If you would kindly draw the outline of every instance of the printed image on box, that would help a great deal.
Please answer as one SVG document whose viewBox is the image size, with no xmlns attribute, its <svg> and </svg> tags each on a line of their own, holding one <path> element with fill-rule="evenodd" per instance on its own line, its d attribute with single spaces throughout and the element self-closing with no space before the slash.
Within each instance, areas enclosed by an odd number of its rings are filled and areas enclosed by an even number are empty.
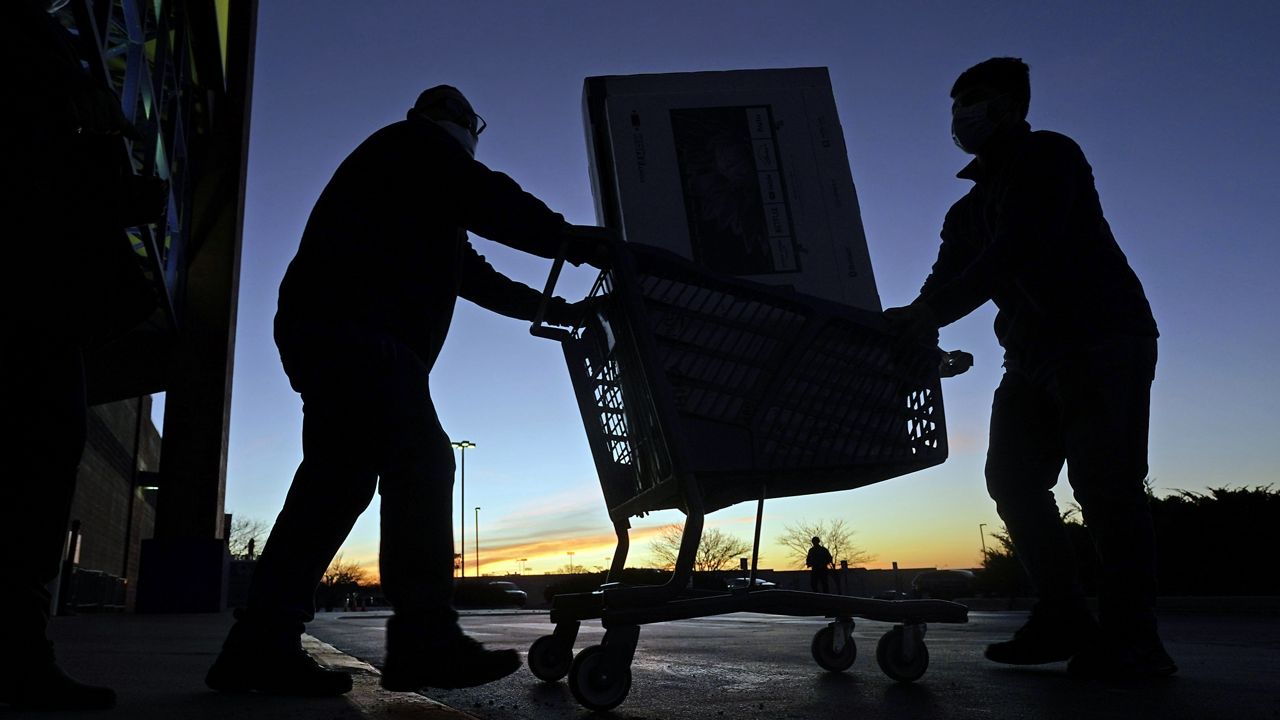
<svg viewBox="0 0 1280 720">
<path fill-rule="evenodd" d="M 624 240 L 668 249 L 711 270 L 872 311 L 881 309 L 832 88 L 826 68 L 679 73 L 586 78 L 583 98 L 592 185 L 599 223 L 619 230 Z"/>
<path fill-rule="evenodd" d="M 688 223 L 693 259 L 708 268 L 734 276 L 799 271 L 797 255 L 769 107 L 715 107 L 671 110 L 670 116 Z"/>
</svg>

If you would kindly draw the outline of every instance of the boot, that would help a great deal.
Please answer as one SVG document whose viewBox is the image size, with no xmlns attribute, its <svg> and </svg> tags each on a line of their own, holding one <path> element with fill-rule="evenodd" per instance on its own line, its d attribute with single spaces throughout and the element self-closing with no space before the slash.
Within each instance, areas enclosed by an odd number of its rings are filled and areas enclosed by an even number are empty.
<svg viewBox="0 0 1280 720">
<path fill-rule="evenodd" d="M 1127 641 L 1110 636 L 1104 636 L 1072 658 L 1068 665 L 1068 671 L 1071 676 L 1078 679 L 1119 680 L 1138 680 L 1171 676 L 1177 672 L 1177 666 L 1157 636 L 1153 636 L 1140 641 Z"/>
<path fill-rule="evenodd" d="M 993 662 L 1016 665 L 1033 665 L 1066 661 L 1093 643 L 1099 632 L 1097 623 L 1086 609 L 1066 610 L 1053 609 L 1037 604 L 1033 609 L 1029 620 L 1016 632 L 1011 640 L 988 645 L 984 656 Z"/>
<path fill-rule="evenodd" d="M 325 668 L 315 661 L 300 645 L 301 625 L 274 625 L 247 620 L 242 617 L 231 630 L 220 654 L 206 676 L 206 685 L 214 690 L 228 692 L 256 691 L 268 694 L 291 696 L 334 696 L 351 691 L 352 681 L 349 673 Z"/>
<path fill-rule="evenodd" d="M 397 616 L 389 619 L 387 626 L 387 652 L 382 673 L 381 685 L 385 689 L 398 692 L 412 692 L 427 687 L 450 689 L 478 686 L 504 677 L 519 669 L 521 662 L 518 652 L 512 649 L 486 650 L 482 644 L 467 636 L 455 625 L 434 632 L 424 625 Z"/>
<path fill-rule="evenodd" d="M 56 663 L 53 656 L 52 645 L 48 645 L 35 653 L 34 659 L 31 654 L 15 655 L 18 662 L 11 666 L 0 670 L 0 703 L 7 704 L 13 709 L 28 710 L 101 710 L 113 707 L 116 701 L 116 693 L 109 688 L 80 683 L 66 675 Z"/>
</svg>

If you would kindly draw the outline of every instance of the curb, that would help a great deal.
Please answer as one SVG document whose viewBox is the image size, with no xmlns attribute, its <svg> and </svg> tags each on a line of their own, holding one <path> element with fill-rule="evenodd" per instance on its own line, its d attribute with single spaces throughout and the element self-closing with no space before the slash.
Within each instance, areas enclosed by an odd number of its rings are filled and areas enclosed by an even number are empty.
<svg viewBox="0 0 1280 720">
<path fill-rule="evenodd" d="M 343 696 L 363 717 L 375 720 L 478 720 L 476 717 L 416 693 L 394 693 L 380 688 L 380 673 L 375 667 L 356 658 L 343 653 L 334 647 L 308 634 L 302 634 L 302 646 L 316 661 L 327 667 L 352 672 L 353 689 Z"/>
</svg>

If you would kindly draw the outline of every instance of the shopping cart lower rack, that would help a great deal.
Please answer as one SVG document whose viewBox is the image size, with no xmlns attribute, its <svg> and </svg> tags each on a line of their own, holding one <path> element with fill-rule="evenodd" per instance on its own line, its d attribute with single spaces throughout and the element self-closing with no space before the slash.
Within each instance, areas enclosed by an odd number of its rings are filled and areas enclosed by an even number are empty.
<svg viewBox="0 0 1280 720">
<path fill-rule="evenodd" d="M 930 660 L 923 638 L 927 622 L 966 622 L 967 607 L 942 600 L 884 600 L 755 587 L 763 503 L 766 499 L 856 488 L 940 464 L 948 455 L 937 348 L 904 345 L 886 331 L 882 316 L 776 288 L 717 275 L 661 249 L 619 244 L 611 269 L 602 273 L 592 292 L 593 309 L 583 326 L 571 332 L 534 324 L 533 333 L 560 340 L 617 540 L 608 580 L 620 577 L 628 554 L 630 518 L 663 509 L 679 509 L 687 514 L 674 571 L 665 586 L 628 586 L 608 581 L 595 592 L 556 595 L 552 604 L 553 633 L 533 642 L 527 658 L 536 677 L 554 683 L 567 675 L 572 693 L 584 707 L 602 711 L 618 706 L 630 691 L 630 667 L 642 625 L 742 611 L 832 619 L 815 633 L 810 650 L 817 664 L 828 671 L 844 671 L 855 657 L 853 617 L 895 623 L 877 644 L 876 657 L 881 669 L 894 680 L 910 682 L 922 676 Z M 705 513 L 752 499 L 758 503 L 750 580 L 745 588 L 719 591 L 689 587 Z M 606 630 L 602 643 L 573 653 L 580 622 L 598 618 Z M 558 260 L 547 283 L 546 298 L 552 294 L 561 264 Z"/>
</svg>

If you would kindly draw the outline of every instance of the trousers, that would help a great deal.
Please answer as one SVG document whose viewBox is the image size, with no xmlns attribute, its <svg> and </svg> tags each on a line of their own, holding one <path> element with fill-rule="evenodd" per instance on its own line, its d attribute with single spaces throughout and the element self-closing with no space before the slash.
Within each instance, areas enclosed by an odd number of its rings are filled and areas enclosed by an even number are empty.
<svg viewBox="0 0 1280 720">
<path fill-rule="evenodd" d="M 451 511 L 454 465 L 452 446 L 438 419 L 429 391 L 429 367 L 394 336 L 374 330 L 349 328 L 319 332 L 283 328 L 277 323 L 276 339 L 287 376 L 303 398 L 303 457 L 255 569 L 246 610 L 251 617 L 272 619 L 298 626 L 314 618 L 314 593 L 328 565 L 377 491 L 381 496 L 379 567 L 383 592 L 399 617 L 419 625 L 443 630 L 456 625 L 457 615 L 452 606 L 454 554 Z"/>
<path fill-rule="evenodd" d="M 1075 556 L 1052 492 L 1064 464 L 1075 498 L 1096 547 L 1100 563 L 1099 619 L 1105 630 L 1143 640 L 1155 635 L 1156 545 L 1146 490 L 1150 396 L 1157 358 L 1156 338 L 1118 337 L 1078 351 L 1049 368 L 1027 368 L 1010 361 L 994 397 L 985 474 L 989 492 L 1042 603 L 1047 608 L 1075 609 L 1085 606 Z"/>
<path fill-rule="evenodd" d="M 829 593 L 830 591 L 829 576 L 826 568 L 813 568 L 810 573 L 810 584 L 812 592 Z"/>
<path fill-rule="evenodd" d="M 82 353 L 77 343 L 22 324 L 6 321 L 0 348 L 0 455 L 5 463 L 0 475 L 0 549 L 5 569 L 0 578 L 0 643 L 19 655 L 44 647 L 51 598 L 45 587 L 59 574 L 79 465 L 86 437 L 87 408 Z"/>
</svg>

